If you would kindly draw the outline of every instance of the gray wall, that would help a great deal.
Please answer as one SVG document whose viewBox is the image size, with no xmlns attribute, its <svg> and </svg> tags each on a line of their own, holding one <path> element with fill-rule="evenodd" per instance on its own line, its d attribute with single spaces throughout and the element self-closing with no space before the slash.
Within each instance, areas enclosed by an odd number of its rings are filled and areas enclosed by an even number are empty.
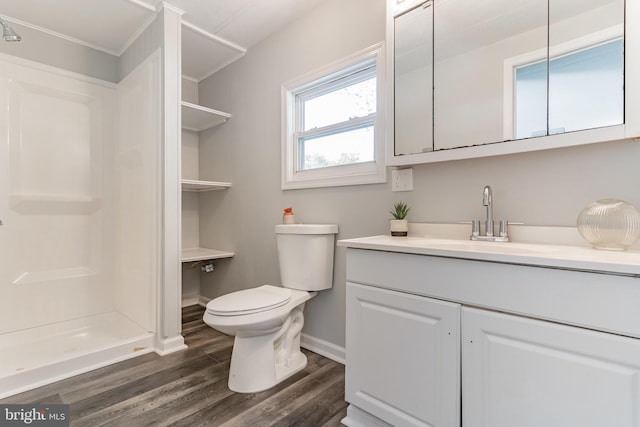
<svg viewBox="0 0 640 427">
<path fill-rule="evenodd" d="M 110 82 L 117 83 L 162 45 L 163 21 L 161 13 L 143 32 L 120 57 L 41 32 L 32 28 L 9 22 L 10 26 L 23 37 L 21 41 L 12 43 L 0 42 L 0 52 L 12 55 Z"/>
<path fill-rule="evenodd" d="M 280 186 L 280 88 L 282 83 L 383 40 L 384 36 L 384 0 L 329 0 L 308 16 L 283 29 L 249 51 L 244 58 L 199 84 L 200 104 L 233 113 L 231 121 L 200 135 L 200 171 L 202 179 L 230 181 L 234 184 L 228 191 L 206 193 L 200 197 L 201 245 L 236 251 L 236 258 L 217 262 L 217 270 L 202 277 L 201 292 L 203 296 L 214 297 L 236 290 L 279 281 L 274 225 L 281 222 L 282 208 L 293 206 L 298 222 L 337 223 L 340 227 L 339 239 L 388 233 L 389 208 L 394 201 L 405 200 L 413 207 L 408 219 L 415 222 L 451 222 L 483 217 L 482 188 L 486 183 L 493 186 L 496 217 L 538 225 L 574 225 L 578 213 L 588 202 L 607 197 L 622 198 L 640 207 L 640 144 L 632 140 L 523 154 L 414 166 L 414 192 L 392 193 L 389 184 L 281 191 Z M 345 252 L 337 247 L 334 288 L 321 293 L 307 304 L 305 333 L 340 346 L 344 345 Z"/>
<path fill-rule="evenodd" d="M 22 37 L 22 41 L 9 43 L 0 40 L 0 52 L 20 57 L 74 72 L 115 83 L 119 81 L 118 74 L 118 57 L 107 53 L 47 34 L 31 28 L 9 22 L 10 26 Z"/>
</svg>

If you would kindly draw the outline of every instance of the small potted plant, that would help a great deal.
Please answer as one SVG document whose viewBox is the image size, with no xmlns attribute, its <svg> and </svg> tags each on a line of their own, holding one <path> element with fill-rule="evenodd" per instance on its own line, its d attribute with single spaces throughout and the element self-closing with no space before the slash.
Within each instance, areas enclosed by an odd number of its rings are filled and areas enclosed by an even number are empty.
<svg viewBox="0 0 640 427">
<path fill-rule="evenodd" d="M 408 232 L 408 222 L 406 218 L 410 208 L 406 203 L 402 202 L 398 202 L 393 205 L 393 210 L 390 211 L 394 219 L 390 219 L 390 224 L 391 236 L 407 236 Z"/>
</svg>

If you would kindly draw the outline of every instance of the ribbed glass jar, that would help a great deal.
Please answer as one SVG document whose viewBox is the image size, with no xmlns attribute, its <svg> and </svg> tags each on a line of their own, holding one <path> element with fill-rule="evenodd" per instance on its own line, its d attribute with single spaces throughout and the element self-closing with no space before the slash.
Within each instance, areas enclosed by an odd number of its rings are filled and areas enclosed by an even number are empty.
<svg viewBox="0 0 640 427">
<path fill-rule="evenodd" d="M 621 200 L 613 199 L 603 199 L 591 203 L 584 208 L 577 218 L 577 228 L 582 237 L 597 249 L 616 250 L 625 250 L 640 237 L 640 212 L 631 204 Z"/>
</svg>

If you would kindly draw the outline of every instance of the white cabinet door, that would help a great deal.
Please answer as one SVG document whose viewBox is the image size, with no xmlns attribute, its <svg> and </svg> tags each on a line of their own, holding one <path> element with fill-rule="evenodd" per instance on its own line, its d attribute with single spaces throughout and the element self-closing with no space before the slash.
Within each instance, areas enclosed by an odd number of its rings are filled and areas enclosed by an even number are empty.
<svg viewBox="0 0 640 427">
<path fill-rule="evenodd" d="M 463 351 L 462 355 L 463 425 L 471 427 L 541 427 L 595 427 L 610 426 L 623 427 L 640 426 L 640 340 L 573 327 L 465 307 L 462 311 Z"/>
<path fill-rule="evenodd" d="M 361 409 L 395 426 L 460 426 L 460 337 L 459 333 L 460 305 L 368 286 L 347 283 L 346 380 L 346 400 Z"/>
</svg>

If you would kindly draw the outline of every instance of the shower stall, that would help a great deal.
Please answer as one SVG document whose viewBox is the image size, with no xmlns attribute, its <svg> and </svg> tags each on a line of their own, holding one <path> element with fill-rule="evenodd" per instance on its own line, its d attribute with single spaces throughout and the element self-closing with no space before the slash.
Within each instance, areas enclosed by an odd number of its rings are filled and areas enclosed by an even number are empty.
<svg viewBox="0 0 640 427">
<path fill-rule="evenodd" d="M 117 84 L 111 83 L 7 55 L 0 55 L 0 197 L 0 398 L 30 388 L 154 350 L 162 313 L 160 301 L 162 225 L 162 185 L 160 52 L 156 52 Z"/>
</svg>

